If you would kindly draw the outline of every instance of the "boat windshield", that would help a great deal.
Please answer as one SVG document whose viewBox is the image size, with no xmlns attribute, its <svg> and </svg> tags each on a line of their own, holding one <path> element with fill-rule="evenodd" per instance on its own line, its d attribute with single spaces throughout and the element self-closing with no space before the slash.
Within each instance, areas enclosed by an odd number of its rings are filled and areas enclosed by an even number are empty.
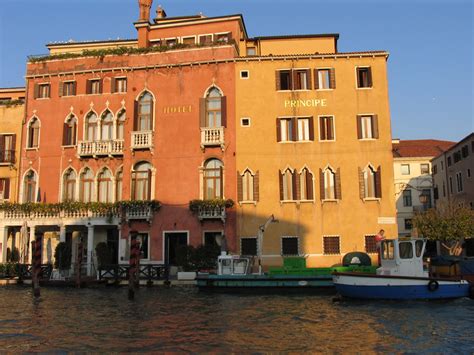
<svg viewBox="0 0 474 355">
<path fill-rule="evenodd" d="M 399 250 L 400 258 L 403 259 L 409 259 L 413 258 L 413 246 L 411 242 L 400 242 L 399 245 Z"/>
<path fill-rule="evenodd" d="M 248 261 L 247 259 L 237 259 L 235 260 L 234 261 L 234 274 L 246 274 L 247 267 Z"/>
<path fill-rule="evenodd" d="M 387 260 L 391 260 L 394 259 L 394 244 L 392 240 L 387 240 L 382 242 L 382 258 Z"/>
<path fill-rule="evenodd" d="M 422 240 L 418 240 L 415 242 L 416 256 L 416 257 L 420 257 L 423 249 L 424 242 Z"/>
</svg>

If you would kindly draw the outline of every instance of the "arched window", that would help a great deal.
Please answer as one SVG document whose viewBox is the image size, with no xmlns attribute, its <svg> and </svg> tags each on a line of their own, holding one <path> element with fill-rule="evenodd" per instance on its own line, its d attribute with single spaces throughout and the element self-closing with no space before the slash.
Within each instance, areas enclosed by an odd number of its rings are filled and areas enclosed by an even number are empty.
<svg viewBox="0 0 474 355">
<path fill-rule="evenodd" d="M 132 192 L 132 200 L 151 200 L 151 187 L 152 167 L 150 163 L 146 162 L 141 162 L 136 164 L 133 168 L 132 173 L 132 184 L 131 188 Z"/>
<path fill-rule="evenodd" d="M 280 173 L 280 197 L 282 201 L 295 200 L 296 200 L 296 177 L 294 172 L 289 168 L 288 168 L 282 173 Z"/>
<path fill-rule="evenodd" d="M 121 201 L 122 199 L 123 178 L 123 170 L 121 167 L 120 169 L 116 174 L 116 201 Z"/>
<path fill-rule="evenodd" d="M 80 201 L 83 202 L 90 202 L 92 201 L 92 197 L 94 180 L 94 176 L 92 170 L 88 168 L 84 169 L 84 170 L 80 176 Z"/>
<path fill-rule="evenodd" d="M 75 116 L 71 114 L 67 119 L 64 124 L 63 133 L 63 145 L 66 146 L 71 146 L 76 145 L 77 141 L 77 120 Z"/>
<path fill-rule="evenodd" d="M 208 127 L 222 127 L 222 107 L 221 102 L 222 96 L 219 90 L 214 87 L 208 91 L 206 98 L 206 112 L 205 121 L 206 119 L 205 126 Z"/>
<path fill-rule="evenodd" d="M 102 114 L 101 119 L 101 140 L 107 141 L 113 139 L 113 117 L 112 113 L 108 110 Z"/>
<path fill-rule="evenodd" d="M 218 199 L 223 198 L 223 165 L 221 161 L 217 159 L 210 159 L 205 163 L 204 168 L 203 174 L 204 182 L 204 199 L 208 200 L 213 199 Z"/>
<path fill-rule="evenodd" d="M 116 129 L 116 139 L 123 140 L 124 138 L 124 129 L 126 118 L 126 112 L 125 110 L 121 110 L 117 116 Z"/>
<path fill-rule="evenodd" d="M 75 201 L 76 174 L 74 170 L 70 168 L 71 169 L 68 169 L 64 175 L 63 180 L 63 201 Z"/>
<path fill-rule="evenodd" d="M 39 142 L 40 124 L 39 120 L 37 117 L 33 117 L 30 121 L 28 127 L 28 131 L 27 148 L 36 148 L 39 146 Z"/>
<path fill-rule="evenodd" d="M 363 172 L 364 184 L 364 193 L 365 191 L 364 197 L 367 198 L 375 198 L 376 196 L 376 184 L 375 182 L 376 172 L 370 165 L 365 168 Z"/>
<path fill-rule="evenodd" d="M 313 188 L 313 176 L 311 172 L 306 168 L 304 168 L 299 175 L 300 191 L 300 200 L 312 200 L 314 199 Z"/>
<path fill-rule="evenodd" d="M 254 177 L 251 172 L 247 169 L 242 176 L 242 190 L 243 194 L 242 195 L 243 201 L 254 201 Z"/>
<path fill-rule="evenodd" d="M 144 92 L 137 101 L 136 108 L 134 127 L 134 131 L 147 131 L 152 130 L 153 108 L 153 96 L 148 92 Z"/>
<path fill-rule="evenodd" d="M 107 202 L 112 202 L 113 198 L 113 194 L 112 175 L 109 169 L 105 168 L 98 174 L 98 201 L 106 203 Z"/>
<path fill-rule="evenodd" d="M 85 141 L 96 141 L 98 138 L 98 121 L 97 116 L 95 113 L 91 112 L 86 116 L 85 123 Z"/>
<path fill-rule="evenodd" d="M 35 172 L 31 170 L 25 174 L 24 181 L 24 193 L 23 202 L 27 203 L 31 203 L 36 202 L 36 195 L 37 177 Z"/>
<path fill-rule="evenodd" d="M 326 168 L 323 174 L 324 184 L 324 196 L 322 196 L 322 200 L 323 199 L 329 200 L 336 199 L 336 183 L 335 179 L 336 175 L 332 169 L 328 167 L 329 168 Z"/>
</svg>

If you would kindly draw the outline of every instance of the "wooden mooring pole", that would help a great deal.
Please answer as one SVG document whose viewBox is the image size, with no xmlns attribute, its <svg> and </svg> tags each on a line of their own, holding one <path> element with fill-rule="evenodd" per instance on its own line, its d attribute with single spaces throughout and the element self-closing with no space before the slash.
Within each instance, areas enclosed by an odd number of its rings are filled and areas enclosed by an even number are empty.
<svg viewBox="0 0 474 355">
<path fill-rule="evenodd" d="M 75 279 L 76 283 L 76 288 L 81 288 L 81 274 L 83 255 L 83 247 L 82 236 L 80 236 L 79 239 L 77 246 L 76 261 L 76 275 Z"/>
<path fill-rule="evenodd" d="M 129 274 L 129 278 L 128 283 L 129 281 L 128 299 L 133 301 L 136 287 L 137 276 L 139 264 L 139 243 L 137 239 L 137 231 L 130 231 L 130 243 Z"/>
<path fill-rule="evenodd" d="M 36 235 L 35 240 L 32 244 L 32 251 L 33 255 L 32 266 L 32 279 L 33 293 L 35 297 L 40 297 L 40 286 L 39 281 L 41 270 L 41 258 L 42 244 L 42 240 L 41 235 Z"/>
</svg>

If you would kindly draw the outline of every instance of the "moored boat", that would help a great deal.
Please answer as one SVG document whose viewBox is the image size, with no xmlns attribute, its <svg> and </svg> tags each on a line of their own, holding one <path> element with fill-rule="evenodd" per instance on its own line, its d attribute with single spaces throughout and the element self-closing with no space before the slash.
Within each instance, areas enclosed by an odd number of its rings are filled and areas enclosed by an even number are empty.
<svg viewBox="0 0 474 355">
<path fill-rule="evenodd" d="M 339 294 L 344 297 L 364 299 L 443 299 L 467 297 L 474 297 L 474 287 L 468 281 L 460 279 L 430 277 L 429 271 L 424 268 L 423 259 L 426 243 L 424 239 L 408 239 L 406 240 L 384 240 L 381 245 L 381 267 L 376 270 L 376 275 L 342 272 L 334 272 L 333 277 L 333 282 Z"/>
</svg>

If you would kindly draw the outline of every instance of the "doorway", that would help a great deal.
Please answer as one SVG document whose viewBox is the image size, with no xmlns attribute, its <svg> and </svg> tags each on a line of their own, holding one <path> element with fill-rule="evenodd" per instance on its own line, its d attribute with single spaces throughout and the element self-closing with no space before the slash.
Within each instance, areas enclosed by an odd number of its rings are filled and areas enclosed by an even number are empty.
<svg viewBox="0 0 474 355">
<path fill-rule="evenodd" d="M 177 251 L 180 247 L 188 245 L 188 232 L 164 232 L 165 240 L 165 265 L 176 266 L 177 264 Z"/>
</svg>

